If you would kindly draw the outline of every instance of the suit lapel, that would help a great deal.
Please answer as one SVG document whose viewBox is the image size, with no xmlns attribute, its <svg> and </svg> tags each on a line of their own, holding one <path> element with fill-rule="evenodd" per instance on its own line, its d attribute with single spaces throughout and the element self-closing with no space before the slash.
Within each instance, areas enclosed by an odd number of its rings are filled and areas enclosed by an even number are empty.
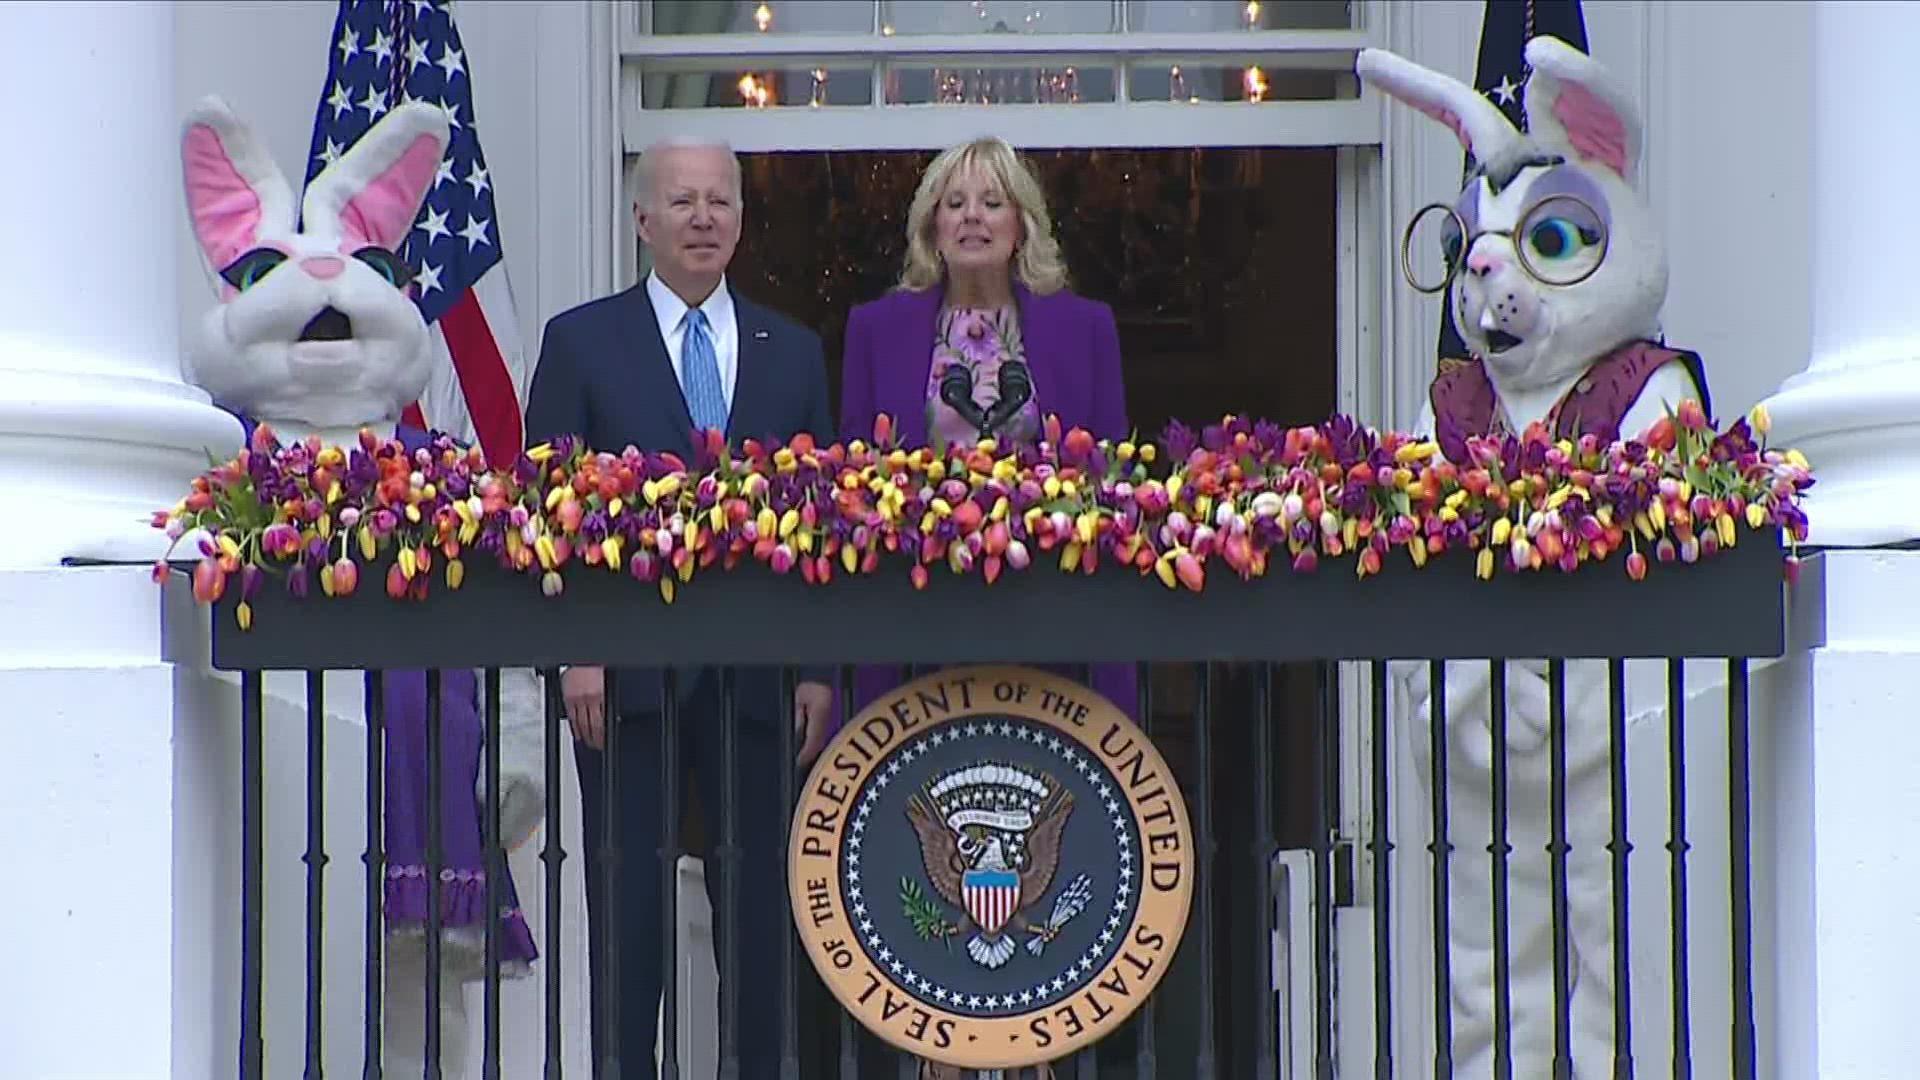
<svg viewBox="0 0 1920 1080">
<path fill-rule="evenodd" d="M 1038 297 L 1016 282 L 1014 289 L 1019 310 L 1024 356 L 1033 384 L 1033 396 L 1042 414 L 1061 411 L 1055 383 L 1059 360 L 1058 321 L 1052 317 L 1051 306 L 1044 297 Z"/>
<path fill-rule="evenodd" d="M 779 363 L 774 351 L 771 322 L 764 311 L 735 292 L 732 296 L 738 335 L 737 371 L 729 416 L 727 436 L 736 447 L 745 438 L 765 439 L 778 425 L 771 423 L 781 389 L 777 381 Z"/>
<path fill-rule="evenodd" d="M 639 395 L 638 407 L 655 413 L 666 434 L 658 442 L 660 450 L 671 449 L 685 456 L 691 453 L 693 422 L 659 328 L 657 314 L 643 283 L 633 290 L 637 301 L 632 317 L 633 339 L 639 342 L 636 385 Z"/>
</svg>

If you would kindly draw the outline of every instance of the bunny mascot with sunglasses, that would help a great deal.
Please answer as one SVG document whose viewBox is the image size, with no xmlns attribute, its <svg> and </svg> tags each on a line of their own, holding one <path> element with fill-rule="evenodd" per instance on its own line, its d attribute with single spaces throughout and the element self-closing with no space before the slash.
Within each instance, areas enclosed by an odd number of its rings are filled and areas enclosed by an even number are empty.
<svg viewBox="0 0 1920 1080">
<path fill-rule="evenodd" d="M 399 104 L 312 179 L 296 204 L 294 191 L 270 157 L 219 98 L 207 98 L 183 124 L 181 156 L 189 222 L 220 300 L 190 334 L 183 365 L 187 377 L 242 420 L 254 444 L 261 423 L 287 445 L 311 437 L 358 457 L 362 428 L 417 453 L 432 437 L 397 420 L 429 381 L 429 332 L 414 299 L 412 273 L 400 253 L 445 154 L 450 129 L 442 110 L 420 102 Z M 524 975 L 537 954 L 509 873 L 500 884 L 501 911 L 487 911 L 483 751 L 484 683 L 472 669 L 441 672 L 442 735 L 439 1025 L 443 1076 L 462 1077 L 467 1040 L 465 984 L 485 978 L 484 919 L 495 918 L 502 975 Z M 386 671 L 381 686 L 369 674 L 364 691 L 370 704 L 377 692 L 384 710 L 385 1065 L 396 1074 L 419 1076 L 425 1063 L 429 818 L 426 672 Z M 524 842 L 541 822 L 544 804 L 541 693 L 530 670 L 501 672 L 501 839 L 506 848 Z M 309 558 L 309 567 L 339 554 L 322 552 Z"/>
<path fill-rule="evenodd" d="M 1409 227 L 1409 236 L 1437 221 L 1442 268 L 1421 279 L 1411 241 L 1402 245 L 1403 270 L 1421 292 L 1443 289 L 1472 358 L 1443 362 L 1416 430 L 1433 435 L 1449 461 L 1466 464 L 1468 437 L 1523 432 L 1538 422 L 1557 440 L 1593 436 L 1602 445 L 1636 437 L 1688 400 L 1710 413 L 1700 358 L 1657 341 L 1669 274 L 1663 238 L 1633 179 L 1642 149 L 1641 123 L 1626 92 L 1590 57 L 1551 37 L 1538 37 L 1526 45 L 1525 134 L 1474 88 L 1384 51 L 1363 49 L 1356 66 L 1363 81 L 1453 130 L 1477 165 L 1453 202 L 1428 207 Z M 1565 981 L 1557 994 L 1550 856 L 1552 776 L 1548 672 L 1544 661 L 1507 662 L 1505 749 L 1508 772 L 1510 917 L 1507 928 L 1512 1076 L 1614 1076 L 1614 969 L 1608 672 L 1605 661 L 1566 662 L 1566 799 L 1569 841 Z M 1490 666 L 1454 661 L 1445 667 L 1445 785 L 1450 795 L 1449 945 L 1455 1075 L 1492 1076 L 1497 1052 L 1491 838 L 1494 738 Z M 1408 728 L 1423 783 L 1434 785 L 1429 723 L 1435 690 L 1424 662 L 1400 672 Z M 1570 1072 L 1556 1067 L 1555 1021 L 1560 993 L 1568 999 Z"/>
</svg>

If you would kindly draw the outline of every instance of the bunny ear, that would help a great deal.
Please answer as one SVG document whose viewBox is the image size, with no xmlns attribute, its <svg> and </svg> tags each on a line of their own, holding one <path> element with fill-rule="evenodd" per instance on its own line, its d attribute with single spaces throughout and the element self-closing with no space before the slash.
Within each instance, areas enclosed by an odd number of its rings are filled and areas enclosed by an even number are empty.
<svg viewBox="0 0 1920 1080">
<path fill-rule="evenodd" d="M 1414 63 L 1388 51 L 1370 48 L 1359 51 L 1354 70 L 1362 80 L 1450 128 L 1475 160 L 1488 161 L 1521 138 L 1518 131 L 1497 106 L 1477 91 L 1453 78 Z"/>
<path fill-rule="evenodd" d="M 293 231 L 293 194 L 281 171 L 221 99 L 208 96 L 193 108 L 182 127 L 181 154 L 184 187 L 194 236 L 211 269 L 217 272 L 255 246 L 263 234 Z"/>
<path fill-rule="evenodd" d="M 1643 149 L 1640 119 L 1630 97 L 1601 64 L 1557 38 L 1542 36 L 1528 41 L 1524 54 L 1531 71 L 1525 89 L 1525 107 L 1530 134 L 1539 143 L 1567 154 L 1571 158 L 1603 166 L 1631 184 Z"/>
<path fill-rule="evenodd" d="M 308 230 L 336 230 L 345 243 L 376 246 L 396 253 L 412 227 L 439 168 L 449 140 L 449 124 L 445 113 L 436 106 L 416 101 L 403 104 L 386 114 L 308 184 L 303 199 L 303 221 Z"/>
</svg>

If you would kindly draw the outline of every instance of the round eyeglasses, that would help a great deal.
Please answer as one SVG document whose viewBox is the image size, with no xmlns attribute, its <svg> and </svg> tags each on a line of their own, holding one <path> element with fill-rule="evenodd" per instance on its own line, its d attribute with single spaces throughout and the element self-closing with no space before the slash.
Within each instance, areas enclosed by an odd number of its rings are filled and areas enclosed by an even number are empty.
<svg viewBox="0 0 1920 1080">
<path fill-rule="evenodd" d="M 1541 284 L 1563 287 L 1580 283 L 1598 270 L 1607 255 L 1611 236 L 1605 222 L 1589 203 L 1572 195 L 1553 195 L 1534 203 L 1511 230 L 1487 229 L 1468 236 L 1465 223 L 1451 205 L 1432 203 L 1415 214 L 1403 236 L 1400 254 L 1402 274 L 1415 290 L 1430 294 L 1445 290 L 1459 271 L 1467 255 L 1481 236 L 1504 236 L 1512 242 L 1522 270 Z M 1415 266 L 1416 249 L 1427 247 L 1429 240 L 1415 238 L 1422 228 L 1440 230 L 1436 244 L 1440 265 Z"/>
</svg>

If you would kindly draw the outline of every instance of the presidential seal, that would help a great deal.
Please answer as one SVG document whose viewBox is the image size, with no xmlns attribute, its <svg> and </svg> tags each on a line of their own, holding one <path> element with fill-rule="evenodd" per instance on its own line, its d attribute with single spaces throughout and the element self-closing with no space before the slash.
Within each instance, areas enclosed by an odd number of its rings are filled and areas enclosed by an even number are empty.
<svg viewBox="0 0 1920 1080">
<path fill-rule="evenodd" d="M 1186 806 L 1164 760 L 1123 712 L 1082 684 L 1019 666 L 950 669 L 915 680 L 882 697 L 840 731 L 816 762 L 796 808 L 789 856 L 791 905 L 810 958 L 844 1008 L 887 1042 L 922 1058 L 964 1068 L 1013 1068 L 1059 1060 L 1115 1031 L 1150 994 L 1171 962 L 1188 917 L 1194 857 Z"/>
</svg>

